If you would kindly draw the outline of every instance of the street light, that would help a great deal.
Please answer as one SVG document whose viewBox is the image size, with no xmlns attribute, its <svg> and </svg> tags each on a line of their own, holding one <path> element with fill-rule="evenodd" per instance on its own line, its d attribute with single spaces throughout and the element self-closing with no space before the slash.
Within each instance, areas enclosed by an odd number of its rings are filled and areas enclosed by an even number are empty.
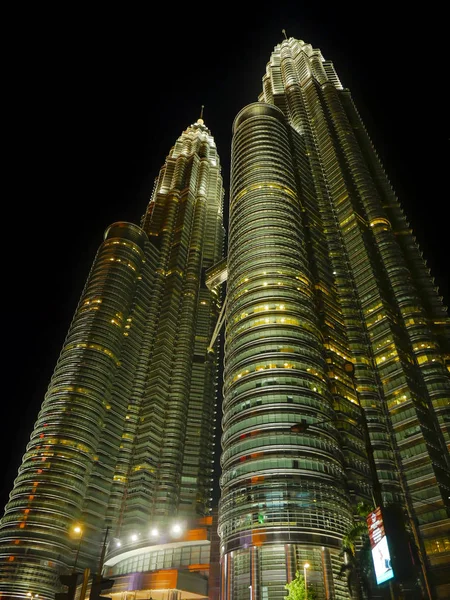
<svg viewBox="0 0 450 600">
<path fill-rule="evenodd" d="M 304 574 L 305 592 L 305 600 L 307 600 L 307 578 L 306 571 L 310 566 L 310 564 L 306 562 L 305 564 L 304 562 Z"/>
<path fill-rule="evenodd" d="M 311 426 L 319 425 L 325 423 L 335 422 L 338 420 L 344 420 L 342 419 L 338 419 L 334 417 L 331 417 L 326 419 L 314 422 L 309 423 L 305 422 L 299 422 L 294 424 L 290 427 L 290 431 L 294 433 L 303 433 L 307 431 Z"/>
<path fill-rule="evenodd" d="M 77 564 L 81 545 L 83 535 L 83 531 L 82 529 L 79 525 L 75 525 L 73 529 L 73 533 L 78 536 L 79 536 L 79 540 L 75 557 L 74 565 L 73 568 L 72 573 L 75 573 L 76 571 Z"/>
</svg>

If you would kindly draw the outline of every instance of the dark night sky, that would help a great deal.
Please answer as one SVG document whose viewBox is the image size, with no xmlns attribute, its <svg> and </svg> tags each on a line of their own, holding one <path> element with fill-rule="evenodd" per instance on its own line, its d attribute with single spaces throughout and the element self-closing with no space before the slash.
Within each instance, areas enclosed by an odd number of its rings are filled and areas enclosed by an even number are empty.
<svg viewBox="0 0 450 600">
<path fill-rule="evenodd" d="M 252 3 L 254 15 L 237 3 L 219 4 L 216 12 L 200 2 L 180 12 L 171 2 L 157 14 L 145 9 L 78 8 L 78 4 L 52 10 L 19 6 L 3 20 L 11 43 L 3 58 L 3 143 L 6 155 L 3 203 L 8 244 L 3 246 L 3 291 L 6 332 L 3 345 L 3 435 L 1 439 L 3 462 L 0 510 L 4 506 L 97 248 L 108 225 L 119 219 L 138 223 L 146 207 L 154 181 L 173 143 L 186 127 L 196 121 L 204 104 L 204 120 L 217 142 L 227 194 L 232 121 L 242 107 L 257 100 L 265 68 L 275 45 L 287 34 L 319 48 L 326 59 L 332 60 L 344 86 L 349 88 L 446 302 L 450 301 L 447 270 L 447 226 L 444 215 L 448 202 L 449 139 L 447 46 L 443 15 L 401 12 L 394 2 L 375 3 L 376 11 L 367 9 L 368 4 L 333 3 L 289 2 Z"/>
</svg>

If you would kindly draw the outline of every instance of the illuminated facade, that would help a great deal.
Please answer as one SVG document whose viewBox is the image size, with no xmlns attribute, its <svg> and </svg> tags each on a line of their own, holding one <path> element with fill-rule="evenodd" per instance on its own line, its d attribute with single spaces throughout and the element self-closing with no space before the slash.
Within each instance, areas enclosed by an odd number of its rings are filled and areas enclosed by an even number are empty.
<svg viewBox="0 0 450 600">
<path fill-rule="evenodd" d="M 105 531 L 109 531 L 109 541 L 147 535 L 153 523 L 168 529 L 175 518 L 188 521 L 210 515 L 217 383 L 217 345 L 208 349 L 221 306 L 220 293 L 207 289 L 205 272 L 223 257 L 223 189 L 221 171 L 214 139 L 201 118 L 182 133 L 171 150 L 155 183 L 149 204 L 139 226 L 123 222 L 111 224 L 96 255 L 52 377 L 0 525 L 0 579 L 3 596 L 22 598 L 29 592 L 51 600 L 58 587 L 58 573 L 69 573 L 77 560 L 77 568 L 96 570 Z M 69 537 L 75 522 L 83 528 L 77 539 Z"/>
<path fill-rule="evenodd" d="M 214 600 L 218 597 L 209 595 L 211 576 L 211 568 L 217 568 L 216 565 L 210 565 L 213 516 L 185 522 L 177 531 L 173 526 L 166 528 L 151 528 L 136 539 L 132 536 L 124 536 L 121 540 L 115 539 L 107 558 L 104 569 L 104 575 L 114 580 L 113 586 L 108 592 L 108 596 L 115 600 L 124 600 L 124 593 L 129 591 L 132 598 L 146 600 L 150 597 L 154 600 L 176 600 L 187 598 L 191 600 Z"/>
<path fill-rule="evenodd" d="M 274 48 L 263 79 L 263 91 L 256 102 L 241 109 L 233 124 L 224 377 L 221 498 L 219 510 L 219 533 L 221 540 L 221 600 L 282 600 L 287 593 L 284 587 L 308 563 L 308 583 L 320 598 L 348 599 L 346 581 L 340 577 L 342 539 L 359 519 L 357 505 L 400 507 L 407 515 L 405 528 L 418 549 L 414 581 L 397 581 L 406 597 L 449 598 L 450 521 L 449 516 L 450 467 L 449 458 L 449 319 L 403 212 L 390 185 L 348 91 L 341 84 L 332 64 L 308 44 L 290 37 Z"/>
</svg>

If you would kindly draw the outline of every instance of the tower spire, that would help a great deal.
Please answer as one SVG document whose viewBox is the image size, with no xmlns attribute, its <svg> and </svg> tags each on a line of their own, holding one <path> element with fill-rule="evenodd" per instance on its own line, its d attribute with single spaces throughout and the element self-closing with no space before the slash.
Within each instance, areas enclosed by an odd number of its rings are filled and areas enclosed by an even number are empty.
<svg viewBox="0 0 450 600">
<path fill-rule="evenodd" d="M 286 40 L 288 39 L 287 37 L 286 30 L 284 29 L 282 29 L 282 33 L 283 33 Z"/>
<path fill-rule="evenodd" d="M 202 105 L 201 108 L 200 116 L 198 120 L 197 119 L 197 123 L 204 124 L 203 117 L 203 113 L 204 105 Z"/>
</svg>

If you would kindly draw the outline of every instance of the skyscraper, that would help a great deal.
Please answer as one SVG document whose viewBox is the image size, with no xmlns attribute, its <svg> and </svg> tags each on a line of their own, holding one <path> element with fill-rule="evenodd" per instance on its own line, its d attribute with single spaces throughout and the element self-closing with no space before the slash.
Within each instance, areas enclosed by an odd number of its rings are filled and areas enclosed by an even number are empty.
<svg viewBox="0 0 450 600">
<path fill-rule="evenodd" d="M 162 525 L 167 533 L 173 515 L 189 520 L 208 514 L 217 351 L 209 352 L 220 322 L 218 286 L 228 272 L 222 490 L 219 530 L 222 556 L 221 600 L 278 600 L 287 595 L 283 585 L 300 569 L 319 598 L 349 598 L 345 580 L 339 577 L 343 540 L 360 516 L 357 507 L 381 504 L 392 527 L 393 508 L 405 522 L 405 541 L 414 543 L 419 584 L 402 575 L 403 592 L 437 598 L 447 597 L 448 535 L 448 425 L 448 317 L 403 214 L 347 90 L 343 89 L 331 63 L 303 41 L 288 39 L 276 47 L 268 66 L 259 101 L 244 108 L 234 122 L 229 264 L 221 263 L 223 190 L 215 143 L 201 119 L 182 134 L 167 158 L 139 227 L 130 223 L 113 223 L 106 231 L 66 339 L 0 527 L 1 593 L 18 598 L 32 591 L 53 599 L 57 573 L 89 565 L 95 572 L 105 532 L 111 542 L 105 562 L 107 572 L 123 589 L 155 589 L 159 569 L 183 568 L 183 580 L 192 597 L 204 596 L 204 589 L 189 577 L 195 569 L 205 578 L 208 545 L 201 526 L 176 543 L 156 543 L 151 526 Z M 78 538 L 69 538 L 74 524 L 83 528 Z M 170 586 L 182 583 L 167 575 Z"/>
<path fill-rule="evenodd" d="M 309 44 L 291 37 L 274 47 L 258 101 L 243 108 L 235 118 L 233 129 L 227 270 L 228 274 L 225 342 L 221 498 L 219 512 L 222 570 L 222 600 L 280 600 L 286 595 L 285 584 L 300 571 L 319 598 L 348 598 L 348 590 L 341 576 L 343 539 L 361 519 L 357 507 L 382 507 L 394 556 L 395 582 L 407 597 L 448 598 L 450 555 L 450 477 L 449 444 L 450 352 L 448 315 L 399 202 L 382 167 L 349 91 L 343 88 L 332 63 Z M 415 562 L 407 571 L 409 549 Z"/>
<path fill-rule="evenodd" d="M 205 270 L 221 260 L 224 240 L 222 174 L 214 140 L 202 117 L 184 131 L 173 146 L 155 182 L 150 201 L 139 226 L 121 221 L 108 227 L 89 274 L 33 430 L 0 525 L 0 591 L 7 597 L 25 597 L 27 593 L 38 593 L 40 598 L 52 599 L 60 587 L 57 576 L 76 567 L 97 570 L 103 539 L 123 539 L 133 531 L 143 544 L 152 524 L 168 528 L 175 517 L 184 519 L 186 525 L 210 514 L 217 373 L 217 341 L 211 351 L 210 344 L 221 305 L 220 293 L 206 286 Z M 79 525 L 78 534 L 72 534 L 74 525 Z"/>
</svg>

